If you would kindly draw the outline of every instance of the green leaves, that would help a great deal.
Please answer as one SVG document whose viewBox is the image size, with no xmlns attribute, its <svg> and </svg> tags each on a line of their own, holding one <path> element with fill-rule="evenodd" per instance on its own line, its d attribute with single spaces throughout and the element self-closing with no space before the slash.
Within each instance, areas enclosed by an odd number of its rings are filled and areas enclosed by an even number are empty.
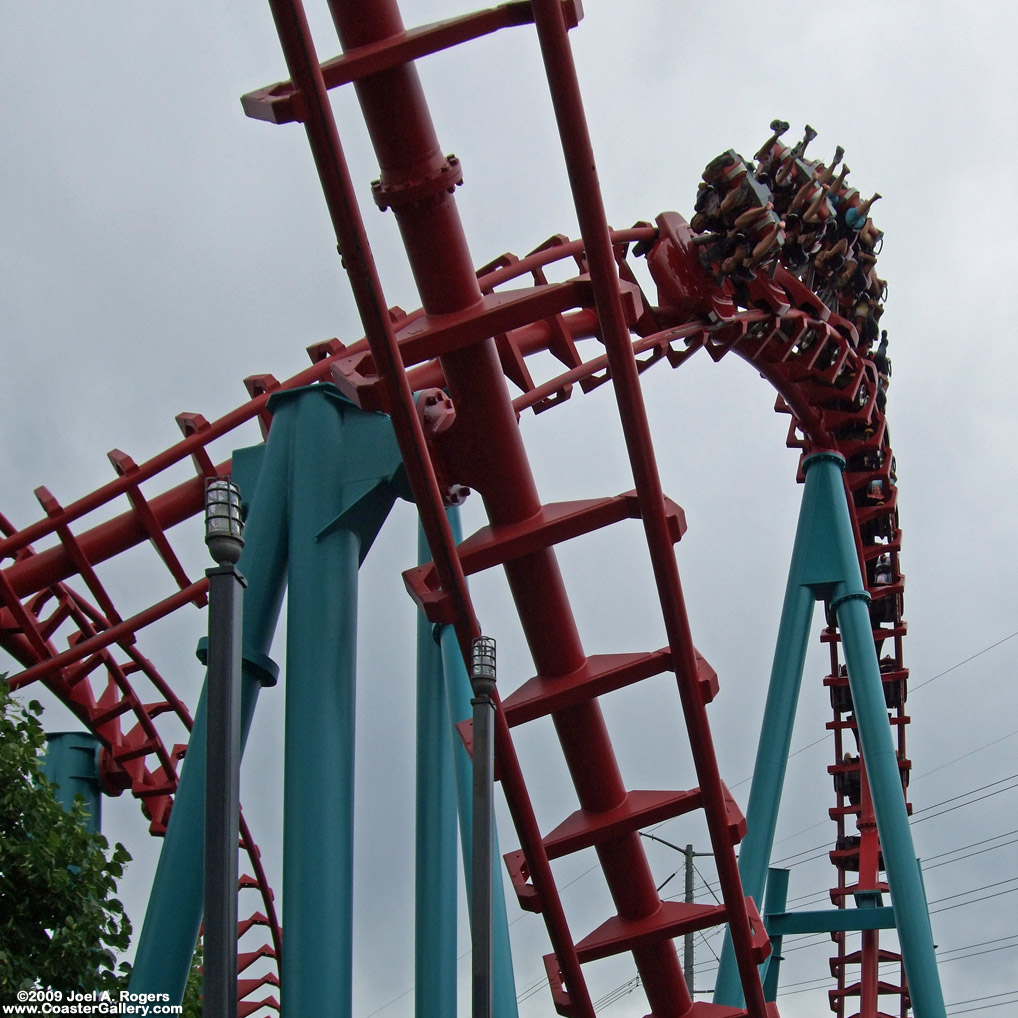
<svg viewBox="0 0 1018 1018">
<path fill-rule="evenodd" d="M 190 968 L 182 1002 L 184 1018 L 203 1018 L 203 1002 L 202 998 L 203 986 L 203 944 L 199 938 Z"/>
<path fill-rule="evenodd" d="M 35 986 L 64 990 L 117 990 L 123 986 L 123 976 L 117 974 L 117 956 L 129 945 L 131 926 L 114 891 L 130 855 L 121 844 L 111 850 L 104 836 L 87 831 L 80 797 L 70 813 L 63 811 L 41 769 L 41 757 L 45 750 L 45 734 L 39 719 L 43 707 L 34 699 L 24 706 L 11 696 L 4 677 L 0 675 L 0 996 Z"/>
</svg>

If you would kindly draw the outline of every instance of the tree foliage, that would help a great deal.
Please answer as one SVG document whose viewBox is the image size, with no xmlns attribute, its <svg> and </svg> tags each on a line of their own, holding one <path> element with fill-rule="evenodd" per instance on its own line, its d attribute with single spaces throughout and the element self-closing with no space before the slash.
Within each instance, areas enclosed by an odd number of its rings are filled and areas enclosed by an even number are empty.
<svg viewBox="0 0 1018 1018">
<path fill-rule="evenodd" d="M 191 964 L 182 1002 L 183 1010 L 183 1018 L 203 1018 L 203 944 L 199 939 Z"/>
<path fill-rule="evenodd" d="M 72 812 L 64 812 L 42 770 L 41 757 L 45 750 L 45 736 L 39 718 L 42 708 L 34 699 L 24 706 L 11 696 L 4 676 L 0 675 L 0 994 L 36 986 L 64 990 L 117 990 L 123 986 L 123 977 L 117 973 L 117 955 L 127 948 L 132 928 L 116 895 L 116 882 L 130 856 L 119 842 L 112 850 L 104 836 L 88 831 L 80 796 Z"/>
</svg>

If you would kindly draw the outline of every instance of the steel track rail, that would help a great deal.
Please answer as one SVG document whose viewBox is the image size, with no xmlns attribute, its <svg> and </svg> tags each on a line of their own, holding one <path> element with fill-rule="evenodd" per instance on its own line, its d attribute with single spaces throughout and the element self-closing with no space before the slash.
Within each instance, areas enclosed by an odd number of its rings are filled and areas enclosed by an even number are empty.
<svg viewBox="0 0 1018 1018">
<path fill-rule="evenodd" d="M 872 430 L 883 463 L 894 460 L 882 414 L 870 396 L 876 385 L 875 367 L 853 352 L 850 325 L 805 317 L 795 303 L 795 294 L 785 293 L 785 311 L 747 310 L 719 324 L 697 321 L 657 329 L 645 319 L 646 336 L 636 336 L 631 345 L 643 368 L 662 362 L 677 366 L 702 349 L 715 361 L 732 352 L 750 363 L 777 387 L 781 411 L 793 405 L 810 407 L 811 429 L 793 415 L 788 443 L 806 453 L 821 448 L 837 448 L 850 462 L 859 455 L 860 440 L 836 438 L 858 426 Z M 134 654 L 136 634 L 146 625 L 192 600 L 196 590 L 189 587 L 118 624 L 107 624 L 98 610 L 82 611 L 84 600 L 61 587 L 46 587 L 19 597 L 7 577 L 30 575 L 23 565 L 34 557 L 25 536 L 57 532 L 54 520 L 49 517 L 19 533 L 8 522 L 4 527 L 6 547 L 17 549 L 18 560 L 3 571 L 7 623 L 2 634 L 5 648 L 29 667 L 12 679 L 15 686 L 49 676 L 49 684 L 93 731 L 101 727 L 107 734 L 111 756 L 140 761 L 150 754 L 158 761 L 157 774 L 133 764 L 132 790 L 153 810 L 170 794 L 164 775 L 175 772 L 168 751 L 162 748 L 140 697 L 134 694 L 126 676 L 117 675 L 126 690 L 114 699 L 108 694 L 92 709 L 72 693 L 82 680 L 72 668 L 91 661 L 93 670 L 112 665 L 98 655 L 113 646 Z M 259 395 L 212 425 L 205 426 L 139 468 L 150 479 L 263 412 L 266 395 Z M 515 398 L 516 411 L 536 407 L 552 392 L 587 391 L 611 379 L 607 356 L 596 354 Z M 505 285 L 561 259 L 574 258 L 583 247 L 574 242 L 555 246 L 482 275 L 482 286 Z M 854 516 L 868 532 L 880 518 L 896 512 L 896 489 L 887 470 L 875 471 L 887 485 L 884 502 L 869 504 L 857 493 L 868 489 L 875 477 L 850 471 Z M 337 343 L 312 349 L 312 357 L 327 356 L 277 387 L 286 388 L 329 376 L 330 370 L 360 356 L 357 343 L 348 348 Z M 111 554 L 136 544 L 142 530 L 132 509 L 102 526 L 103 548 L 110 548 L 109 531 L 118 533 Z M 126 490 L 118 480 L 67 508 L 64 525 L 104 504 L 111 506 Z M 565 330 L 575 334 L 574 350 L 590 332 L 590 311 L 578 310 L 560 317 Z M 65 623 L 76 625 L 79 636 L 62 652 L 48 638 Z M 520 358 L 543 348 L 539 329 L 521 329 Z M 180 484 L 149 504 L 182 501 L 190 488 Z M 135 711 L 135 726 L 129 735 L 110 723 L 112 718 Z M 441 380 L 439 366 L 425 363 L 417 370 L 421 379 Z M 900 664 L 904 623 L 894 626 L 894 660 Z M 836 384 L 822 364 L 844 361 Z M 172 692 L 161 679 L 155 681 L 162 702 L 172 702 Z M 820 347 L 801 343 L 806 329 L 818 331 Z M 613 235 L 616 246 L 634 235 L 628 230 Z M 863 555 L 864 564 L 872 562 L 874 545 Z M 642 227 L 634 236 L 646 240 L 649 228 Z M 193 516 L 201 507 L 195 499 L 188 509 Z M 87 530 L 78 544 L 89 547 Z M 47 652 L 37 651 L 40 639 Z"/>
<path fill-rule="evenodd" d="M 553 507 L 540 505 L 516 434 L 514 415 L 528 408 L 539 412 L 607 382 L 614 384 L 636 478 L 637 515 L 644 521 L 654 560 L 675 562 L 669 548 L 681 528 L 660 489 L 638 373 L 663 360 L 675 368 L 701 349 L 716 361 L 734 351 L 772 383 L 779 395 L 776 410 L 791 415 L 787 444 L 805 454 L 836 448 L 850 461 L 846 480 L 857 530 L 857 545 L 874 600 L 890 619 L 877 623 L 876 640 L 892 640 L 895 680 L 903 691 L 907 673 L 901 659 L 903 578 L 897 565 L 896 489 L 874 362 L 859 355 L 852 325 L 827 311 L 794 277 L 754 280 L 751 308 L 721 319 L 697 314 L 677 323 L 646 300 L 627 261 L 627 244 L 652 244 L 682 231 L 682 218 L 667 214 L 631 230 L 608 232 L 593 181 L 577 184 L 577 201 L 585 239 L 554 238 L 521 260 L 505 254 L 476 275 L 459 253 L 459 280 L 450 291 L 423 263 L 415 269 L 426 308 L 411 315 L 386 309 L 330 114 L 320 67 L 298 3 L 271 3 L 367 336 L 347 349 L 336 340 L 310 348 L 312 366 L 281 385 L 269 375 L 247 380 L 252 399 L 211 425 L 195 414 L 178 417 L 186 438 L 165 452 L 138 466 L 121 453 L 110 454 L 120 477 L 64 508 L 41 489 L 46 516 L 20 531 L 1 519 L 0 644 L 25 666 L 15 686 L 43 680 L 104 741 L 107 784 L 131 787 L 157 832 L 166 823 L 181 747 L 167 750 L 153 721 L 170 711 L 189 728 L 190 716 L 136 645 L 137 632 L 187 603 L 201 603 L 203 583 L 187 581 L 165 531 L 200 511 L 202 478 L 230 468 L 212 463 L 207 447 L 252 418 L 271 426 L 266 409 L 269 392 L 333 378 L 363 405 L 391 414 L 436 561 L 429 605 L 435 616 L 454 623 L 462 645 L 478 630 L 465 586 L 465 547 L 457 548 L 444 524 L 439 466 L 462 471 L 484 498 L 498 537 L 488 543 L 503 548 L 509 529 L 514 541 L 531 542 L 523 563 L 502 559 L 526 627 L 530 630 L 539 683 L 559 679 L 553 712 L 574 773 L 599 760 L 598 786 L 577 784 L 583 816 L 570 835 L 542 836 L 534 817 L 509 730 L 517 705 L 511 696 L 498 714 L 497 741 L 503 783 L 523 846 L 515 874 L 524 907 L 541 906 L 556 953 L 548 968 L 561 1014 L 593 1014 L 579 962 L 620 948 L 633 949 L 656 1013 L 692 1013 L 680 971 L 671 976 L 667 943 L 688 917 L 652 931 L 653 900 L 643 890 L 632 898 L 631 873 L 642 871 L 633 828 L 626 825 L 677 807 L 675 802 L 634 809 L 621 826 L 633 834 L 602 836 L 591 817 L 603 817 L 636 794 L 604 782 L 615 766 L 595 705 L 576 690 L 615 688 L 646 673 L 648 659 L 677 672 L 688 727 L 700 758 L 711 753 L 703 706 L 711 694 L 709 667 L 695 654 L 686 624 L 679 578 L 668 568 L 657 579 L 670 647 L 631 665 L 600 671 L 579 647 L 553 562 L 549 537 L 525 530 L 541 514 L 543 527 Z M 565 844 L 596 844 L 624 924 L 638 924 L 640 933 L 599 930 L 574 944 L 548 862 Z M 96 574 L 95 567 L 139 543 L 150 540 L 177 590 L 126 619 L 121 619 Z M 473 427 L 495 437 L 501 469 L 438 443 L 418 418 L 410 392 L 430 386 L 448 388 L 459 413 L 461 434 Z M 577 132 L 562 7 L 553 1 L 534 5 L 554 91 L 562 100 L 566 158 L 582 162 L 584 139 Z M 729 852 L 737 823 L 714 768 L 701 775 L 699 807 L 708 809 L 716 851 Z M 278 959 L 279 929 L 257 850 L 244 834 L 265 916 L 256 913 L 246 924 L 269 926 L 273 944 L 251 954 Z M 742 966 L 750 974 L 754 947 L 752 920 L 734 904 L 738 875 L 726 870 L 728 910 L 707 921 L 733 921 L 742 930 Z M 402 210 L 401 223 L 413 263 L 432 249 L 436 223 Z M 140 488 L 189 456 L 198 476 L 146 500 Z M 504 388 L 503 375 L 523 391 L 512 401 L 498 397 L 498 417 L 471 412 L 472 393 Z M 400 178 L 383 149 L 381 195 L 392 206 L 420 185 Z M 550 350 L 564 365 L 558 376 L 537 382 L 527 367 L 528 356 Z M 367 56 L 363 26 L 345 25 L 340 4 L 333 9 L 347 51 Z M 561 259 L 574 259 L 580 274 L 572 284 L 548 284 L 543 269 Z M 129 509 L 75 535 L 75 526 L 87 515 L 127 498 Z M 843 905 L 853 856 L 838 847 L 839 885 L 834 899 Z M 839 948 L 838 990 L 832 991 L 832 1007 L 847 996 L 845 973 L 855 956 Z M 146 705 L 136 693 L 130 677 L 142 673 L 162 698 Z M 368 116 L 385 116 L 369 86 L 354 73 Z M 893 583 L 877 583 L 873 565 L 878 555 L 892 555 Z M 831 691 L 840 688 L 836 632 L 824 635 L 832 647 Z M 860 866 L 874 864 L 873 839 L 863 836 L 858 855 Z M 504 300 L 501 287 L 529 275 L 530 286 Z M 447 217 L 437 231 L 455 250 L 457 229 Z M 80 575 L 98 608 L 63 581 Z M 536 634 L 549 617 L 557 619 L 555 644 Z M 579 352 L 592 336 L 604 340 L 604 354 Z M 840 754 L 845 726 L 838 711 L 832 724 Z M 413 83 L 403 80 L 403 106 L 413 108 Z M 400 76 L 402 64 L 389 54 L 384 74 Z M 403 27 L 393 22 L 377 37 L 396 40 Z M 879 462 L 853 471 L 853 459 L 869 455 Z M 520 493 L 507 500 L 500 493 L 509 477 Z M 764 1014 L 761 996 L 750 999 L 750 1014 Z M 539 606 L 528 603 L 536 590 L 550 591 Z M 108 676 L 99 697 L 90 675 Z M 578 741 L 602 743 L 592 758 Z M 274 1002 L 247 1002 L 249 1014 Z M 120 719 L 132 714 L 135 725 L 125 732 Z"/>
</svg>

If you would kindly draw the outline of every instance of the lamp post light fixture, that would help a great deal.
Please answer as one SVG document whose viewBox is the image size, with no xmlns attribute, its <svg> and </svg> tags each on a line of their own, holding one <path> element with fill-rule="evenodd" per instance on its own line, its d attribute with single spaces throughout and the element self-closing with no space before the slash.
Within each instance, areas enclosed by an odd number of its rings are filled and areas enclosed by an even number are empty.
<svg viewBox="0 0 1018 1018">
<path fill-rule="evenodd" d="M 496 644 L 494 638 L 483 636 L 473 639 L 470 681 L 475 696 L 481 696 L 490 697 L 495 688 L 496 680 Z"/>
<path fill-rule="evenodd" d="M 472 943 L 472 1018 L 491 1018 L 493 1010 L 492 897 L 493 880 L 492 865 L 493 851 L 494 703 L 492 699 L 496 682 L 495 639 L 479 635 L 472 643 L 470 678 L 473 693 L 473 801 L 471 925 Z"/>
<path fill-rule="evenodd" d="M 206 709 L 204 913 L 204 1012 L 214 1018 L 237 1018 L 237 902 L 238 880 L 240 725 L 242 610 L 245 580 L 236 567 L 244 545 L 240 490 L 229 478 L 217 477 L 206 481 L 206 546 L 217 565 L 205 571 L 209 581 L 209 623 L 207 660 Z"/>
<path fill-rule="evenodd" d="M 205 513 L 206 531 L 205 542 L 214 561 L 220 565 L 236 563 L 240 557 L 244 542 L 240 489 L 227 477 L 207 478 L 206 485 Z"/>
</svg>

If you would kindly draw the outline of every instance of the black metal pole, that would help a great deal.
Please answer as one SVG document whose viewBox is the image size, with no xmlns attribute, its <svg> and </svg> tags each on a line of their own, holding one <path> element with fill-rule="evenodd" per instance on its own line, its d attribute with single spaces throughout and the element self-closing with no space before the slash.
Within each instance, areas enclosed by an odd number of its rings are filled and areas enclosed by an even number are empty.
<svg viewBox="0 0 1018 1018">
<path fill-rule="evenodd" d="M 494 705 L 492 696 L 495 686 L 495 640 L 481 636 L 473 641 L 470 679 L 473 691 L 473 806 L 471 924 L 472 946 L 472 1018 L 492 1018 L 493 1008 L 492 971 L 493 967 L 491 915 L 492 911 L 492 894 L 494 742 Z"/>
<path fill-rule="evenodd" d="M 209 1018 L 237 1018 L 237 917 L 239 814 L 240 709 L 243 587 L 247 584 L 235 566 L 243 543 L 239 515 L 239 493 L 230 482 L 210 482 L 207 495 L 207 544 L 218 565 L 205 571 L 209 581 L 209 619 L 206 696 L 205 824 L 204 843 L 204 946 L 203 1013 Z M 223 534 L 224 509 L 229 504 L 236 518 L 227 524 L 228 533 Z"/>
</svg>

